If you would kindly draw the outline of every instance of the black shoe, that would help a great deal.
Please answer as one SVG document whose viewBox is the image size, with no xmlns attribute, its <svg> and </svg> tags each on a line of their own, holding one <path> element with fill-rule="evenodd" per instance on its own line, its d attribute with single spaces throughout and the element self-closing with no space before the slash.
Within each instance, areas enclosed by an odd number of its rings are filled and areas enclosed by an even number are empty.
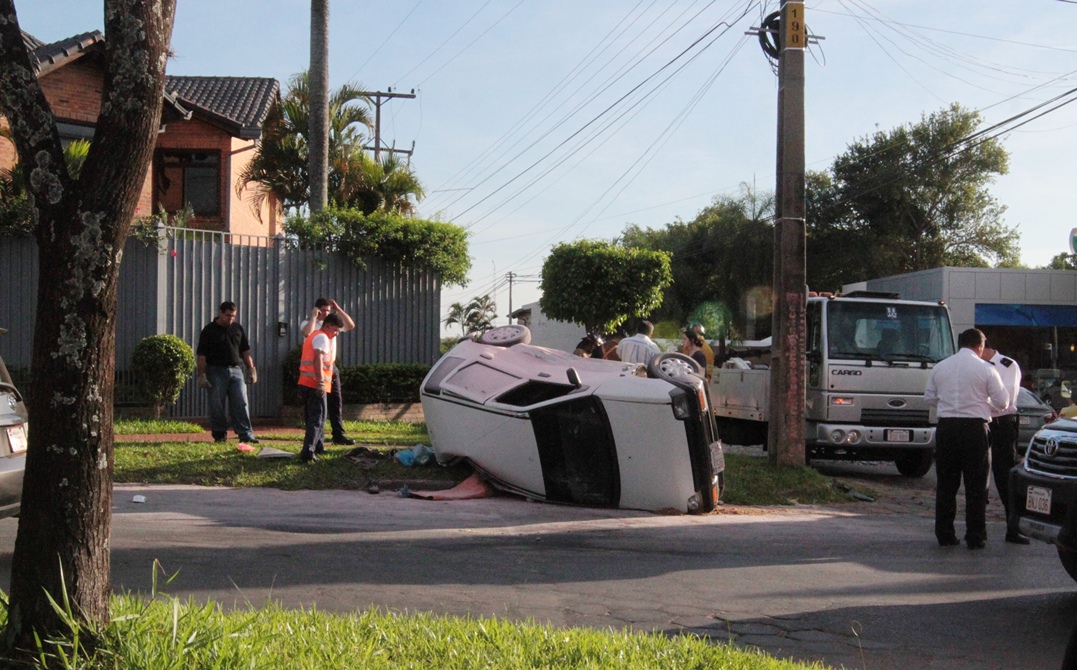
<svg viewBox="0 0 1077 670">
<path fill-rule="evenodd" d="M 350 446 L 356 444 L 355 440 L 352 439 L 345 436 L 334 436 L 332 440 L 333 444 Z"/>
<path fill-rule="evenodd" d="M 308 451 L 301 451 L 299 456 L 299 460 L 304 463 L 311 463 L 316 462 L 319 460 L 316 454 L 312 453 Z"/>
<path fill-rule="evenodd" d="M 315 455 L 325 454 L 325 450 L 324 446 L 317 446 L 314 451 Z"/>
<path fill-rule="evenodd" d="M 966 540 L 968 550 L 980 550 L 985 548 L 986 544 L 986 540 Z"/>
<path fill-rule="evenodd" d="M 214 437 L 214 441 L 217 443 L 222 443 L 227 442 L 227 438 L 225 437 Z"/>
<path fill-rule="evenodd" d="M 251 444 L 259 444 L 261 441 L 252 435 L 245 438 L 243 438 L 239 441 Z"/>
<path fill-rule="evenodd" d="M 1005 542 L 1022 545 L 1030 545 L 1030 538 L 1022 533 L 1016 531 L 1011 533 L 1006 533 Z"/>
<path fill-rule="evenodd" d="M 960 540 L 956 536 L 952 537 L 938 540 L 940 546 L 947 547 L 960 545 Z"/>
</svg>

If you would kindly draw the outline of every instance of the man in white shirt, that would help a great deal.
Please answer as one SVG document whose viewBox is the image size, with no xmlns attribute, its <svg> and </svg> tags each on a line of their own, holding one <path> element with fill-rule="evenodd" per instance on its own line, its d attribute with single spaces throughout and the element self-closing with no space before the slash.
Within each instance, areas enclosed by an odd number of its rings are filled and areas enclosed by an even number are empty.
<svg viewBox="0 0 1077 670">
<path fill-rule="evenodd" d="M 354 445 L 355 441 L 347 437 L 344 428 L 342 416 L 343 405 L 342 388 L 339 370 L 336 366 L 336 342 L 335 338 L 330 341 L 331 348 L 330 359 L 333 364 L 333 378 L 331 391 L 327 397 L 327 410 L 332 432 L 332 440 L 334 444 L 343 445 Z M 348 332 L 355 327 L 354 321 L 334 300 L 322 297 L 317 299 L 308 319 L 303 321 L 300 325 L 302 337 L 306 339 L 311 333 L 321 329 L 325 318 L 330 314 L 336 314 L 341 318 L 343 325 L 339 332 Z"/>
<path fill-rule="evenodd" d="M 935 365 L 926 386 L 924 396 L 927 402 L 937 406 L 938 424 L 936 430 L 936 464 L 937 486 L 935 526 L 936 537 L 941 547 L 960 544 L 954 528 L 957 492 L 964 478 L 966 506 L 965 540 L 969 550 L 982 549 L 986 542 L 986 507 L 989 471 L 989 446 L 988 427 L 993 411 L 1002 411 L 1007 407 L 1009 398 L 998 372 L 989 364 L 980 358 L 986 343 L 983 333 L 975 328 L 962 332 L 958 339 L 958 352 Z"/>
<path fill-rule="evenodd" d="M 649 338 L 653 333 L 654 328 L 651 322 L 644 320 L 639 322 L 635 335 L 622 339 L 617 348 L 617 352 L 621 361 L 629 363 L 638 363 L 646 366 L 653 357 L 661 353 L 660 348 Z"/>
<path fill-rule="evenodd" d="M 1017 454 L 1018 415 L 1016 403 L 1020 387 L 1021 373 L 1020 367 L 1016 361 L 1001 354 L 995 349 L 985 346 L 980 358 L 991 363 L 999 374 L 1008 395 L 1008 404 L 1005 409 L 993 411 L 989 431 L 991 462 L 991 469 L 996 489 L 1001 499 L 1008 521 L 1009 517 L 1009 493 L 1008 484 L 1009 472 L 1016 462 Z M 1029 538 L 1008 525 L 1005 542 L 1028 545 L 1030 542 Z"/>
</svg>

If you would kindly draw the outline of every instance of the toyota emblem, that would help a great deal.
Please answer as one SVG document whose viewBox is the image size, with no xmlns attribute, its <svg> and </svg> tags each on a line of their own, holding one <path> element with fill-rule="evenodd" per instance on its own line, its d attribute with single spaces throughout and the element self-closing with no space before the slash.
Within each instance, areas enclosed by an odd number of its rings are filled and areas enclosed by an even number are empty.
<svg viewBox="0 0 1077 670">
<path fill-rule="evenodd" d="M 1047 439 L 1044 448 L 1044 455 L 1048 457 L 1052 457 L 1058 452 L 1059 448 L 1059 443 L 1057 439 L 1053 437 Z"/>
</svg>

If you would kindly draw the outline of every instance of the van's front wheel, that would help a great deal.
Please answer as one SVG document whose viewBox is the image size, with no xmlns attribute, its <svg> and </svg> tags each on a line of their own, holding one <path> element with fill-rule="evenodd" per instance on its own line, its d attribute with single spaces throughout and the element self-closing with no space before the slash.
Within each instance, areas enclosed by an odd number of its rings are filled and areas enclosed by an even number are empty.
<svg viewBox="0 0 1077 670">
<path fill-rule="evenodd" d="M 922 477 L 927 474 L 933 463 L 934 449 L 910 449 L 894 458 L 894 462 L 901 475 L 911 478 L 915 478 Z"/>
</svg>

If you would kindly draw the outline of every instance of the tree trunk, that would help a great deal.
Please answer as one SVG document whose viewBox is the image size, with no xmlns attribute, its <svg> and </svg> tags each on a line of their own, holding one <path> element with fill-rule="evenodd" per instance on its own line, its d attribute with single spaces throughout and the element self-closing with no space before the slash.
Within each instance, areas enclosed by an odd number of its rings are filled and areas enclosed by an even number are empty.
<svg viewBox="0 0 1077 670">
<path fill-rule="evenodd" d="M 311 0 L 309 99 L 309 128 L 308 132 L 310 191 L 309 207 L 312 214 L 322 211 L 328 205 L 328 162 L 329 128 L 328 111 L 329 89 L 328 83 L 329 73 L 328 39 L 329 35 L 329 0 Z"/>
<path fill-rule="evenodd" d="M 160 117 L 166 63 L 176 0 L 106 0 L 104 6 L 106 39 L 102 107 L 90 151 L 77 182 L 67 174 L 54 119 L 34 74 L 16 20 L 0 21 L 0 109 L 10 121 L 18 154 L 30 173 L 37 220 L 40 272 L 32 367 L 34 383 L 28 390 L 29 440 L 21 511 L 13 558 L 8 625 L 4 640 L 9 649 L 30 649 L 35 631 L 42 636 L 66 632 L 47 598 L 62 602 L 65 590 L 79 621 L 97 626 L 107 623 L 110 588 L 109 538 L 112 496 L 114 368 L 116 289 L 122 252 L 153 150 Z M 15 19 L 13 0 L 0 0 L 0 16 Z"/>
</svg>

